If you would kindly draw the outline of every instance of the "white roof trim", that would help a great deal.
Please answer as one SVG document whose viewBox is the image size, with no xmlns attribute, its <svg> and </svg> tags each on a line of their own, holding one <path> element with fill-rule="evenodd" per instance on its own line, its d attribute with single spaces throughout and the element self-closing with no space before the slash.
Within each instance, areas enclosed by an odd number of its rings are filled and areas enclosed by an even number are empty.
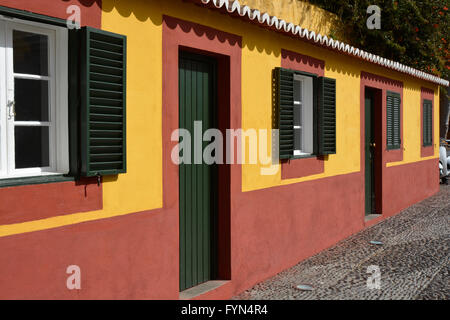
<svg viewBox="0 0 450 320">
<path fill-rule="evenodd" d="M 449 81 L 404 65 L 367 52 L 344 43 L 327 37 L 309 30 L 277 18 L 276 16 L 270 16 L 270 15 L 240 4 L 238 0 L 196 0 L 201 2 L 205 6 L 212 6 L 218 9 L 224 9 L 230 14 L 237 14 L 242 17 L 258 23 L 266 27 L 273 27 L 280 31 L 291 34 L 300 38 L 306 39 L 320 45 L 330 47 L 330 48 L 371 62 L 412 76 L 444 86 L 449 86 Z"/>
</svg>

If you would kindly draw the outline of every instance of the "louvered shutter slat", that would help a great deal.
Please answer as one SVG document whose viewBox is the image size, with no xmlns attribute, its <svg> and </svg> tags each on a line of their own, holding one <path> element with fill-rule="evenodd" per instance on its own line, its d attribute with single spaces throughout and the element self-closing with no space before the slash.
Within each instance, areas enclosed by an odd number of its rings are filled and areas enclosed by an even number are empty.
<svg viewBox="0 0 450 320">
<path fill-rule="evenodd" d="M 386 99 L 386 133 L 387 149 L 399 149 L 401 145 L 401 101 L 400 94 L 392 92 L 388 92 Z"/>
<path fill-rule="evenodd" d="M 91 176 L 117 174 L 126 172 L 126 36 L 115 34 L 92 28 L 86 27 L 82 29 L 81 86 L 81 172 L 83 176 Z"/>
</svg>

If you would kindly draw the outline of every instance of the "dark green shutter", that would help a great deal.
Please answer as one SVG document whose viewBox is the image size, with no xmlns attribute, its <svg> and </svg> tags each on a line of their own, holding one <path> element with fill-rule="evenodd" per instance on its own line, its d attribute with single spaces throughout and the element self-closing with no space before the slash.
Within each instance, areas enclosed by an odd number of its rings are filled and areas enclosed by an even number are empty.
<svg viewBox="0 0 450 320">
<path fill-rule="evenodd" d="M 85 176 L 108 175 L 126 172 L 126 37 L 124 36 L 96 29 L 86 27 L 81 30 L 81 61 L 80 65 L 81 87 L 81 124 L 80 128 L 81 162 L 81 174 Z"/>
<path fill-rule="evenodd" d="M 424 101 L 423 104 L 423 112 L 422 116 L 423 120 L 423 146 L 427 146 L 428 144 L 428 139 L 427 135 L 428 131 L 427 124 L 428 126 L 427 119 L 428 121 L 427 113 L 428 105 L 426 101 Z"/>
<path fill-rule="evenodd" d="M 401 101 L 400 94 L 392 92 L 387 92 L 386 110 L 387 138 L 387 149 L 399 149 L 401 145 L 401 120 L 400 111 Z"/>
<path fill-rule="evenodd" d="M 275 73 L 276 95 L 276 99 L 278 107 L 279 148 L 279 159 L 288 159 L 293 157 L 294 149 L 294 71 L 280 68 L 276 68 Z"/>
<path fill-rule="evenodd" d="M 388 94 L 387 93 L 386 112 L 386 121 L 387 143 L 387 148 L 392 150 L 393 146 L 393 96 Z"/>
<path fill-rule="evenodd" d="M 432 144 L 432 116 L 433 112 L 432 107 L 432 101 L 430 100 L 424 100 L 423 105 L 423 145 L 426 146 L 431 146 Z"/>
<path fill-rule="evenodd" d="M 336 80 L 334 79 L 323 77 L 318 77 L 318 93 L 319 97 L 318 102 L 317 129 L 318 139 L 317 137 L 318 151 L 319 155 L 336 154 Z"/>
</svg>

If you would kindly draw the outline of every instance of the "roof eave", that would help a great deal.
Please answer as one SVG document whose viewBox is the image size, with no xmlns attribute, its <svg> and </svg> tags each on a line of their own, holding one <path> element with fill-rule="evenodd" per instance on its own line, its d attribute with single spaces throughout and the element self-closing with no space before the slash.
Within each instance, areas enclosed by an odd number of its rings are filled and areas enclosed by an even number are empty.
<svg viewBox="0 0 450 320">
<path fill-rule="evenodd" d="M 227 0 L 187 0 L 209 8 L 219 10 L 228 14 L 262 26 L 262 27 L 295 37 L 313 44 L 376 64 L 388 69 L 394 70 L 417 78 L 447 87 L 449 86 L 449 81 L 402 64 L 370 53 L 345 43 L 314 32 L 302 27 L 270 15 L 266 13 L 262 13 L 258 10 L 240 4 L 238 0 L 231 1 Z"/>
</svg>

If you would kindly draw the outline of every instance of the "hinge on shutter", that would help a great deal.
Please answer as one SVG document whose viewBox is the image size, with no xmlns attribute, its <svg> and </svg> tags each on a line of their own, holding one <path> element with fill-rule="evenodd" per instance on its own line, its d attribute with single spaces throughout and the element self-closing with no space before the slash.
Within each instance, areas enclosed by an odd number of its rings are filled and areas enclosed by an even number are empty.
<svg viewBox="0 0 450 320">
<path fill-rule="evenodd" d="M 97 173 L 97 183 L 99 187 L 101 183 L 101 175 Z"/>
</svg>

